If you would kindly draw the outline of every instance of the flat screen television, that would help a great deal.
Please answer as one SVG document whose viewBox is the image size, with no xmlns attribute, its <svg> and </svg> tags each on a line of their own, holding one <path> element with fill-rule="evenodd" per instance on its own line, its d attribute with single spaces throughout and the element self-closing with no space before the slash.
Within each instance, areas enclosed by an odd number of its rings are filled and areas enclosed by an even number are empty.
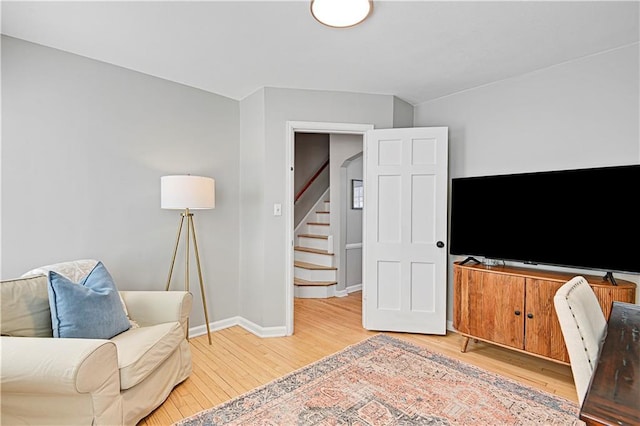
<svg viewBox="0 0 640 426">
<path fill-rule="evenodd" d="M 640 211 L 637 207 L 640 196 L 640 165 L 619 166 L 500 175 L 457 178 L 452 179 L 451 193 L 450 254 L 470 257 L 479 256 L 490 259 L 598 270 L 611 277 L 613 272 L 640 273 Z"/>
</svg>

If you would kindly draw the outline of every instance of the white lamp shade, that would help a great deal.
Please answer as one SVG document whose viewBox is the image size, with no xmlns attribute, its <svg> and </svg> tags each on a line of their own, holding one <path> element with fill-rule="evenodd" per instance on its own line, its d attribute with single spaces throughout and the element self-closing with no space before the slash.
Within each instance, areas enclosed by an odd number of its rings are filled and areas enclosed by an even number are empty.
<svg viewBox="0 0 640 426">
<path fill-rule="evenodd" d="M 199 176 L 183 175 L 161 176 L 161 208 L 166 209 L 213 209 L 215 206 L 215 182 L 213 178 Z"/>
</svg>

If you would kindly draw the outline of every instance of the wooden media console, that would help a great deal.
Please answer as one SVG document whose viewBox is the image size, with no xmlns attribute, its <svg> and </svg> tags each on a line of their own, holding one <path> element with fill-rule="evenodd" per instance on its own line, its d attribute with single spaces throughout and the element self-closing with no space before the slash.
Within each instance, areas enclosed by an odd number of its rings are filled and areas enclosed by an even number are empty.
<svg viewBox="0 0 640 426">
<path fill-rule="evenodd" d="M 465 352 L 470 338 L 487 342 L 569 365 L 569 359 L 561 329 L 555 312 L 553 298 L 559 287 L 576 275 L 585 277 L 595 292 L 607 321 L 609 318 L 613 301 L 636 303 L 636 284 L 629 281 L 617 279 L 617 285 L 613 285 L 602 277 L 573 273 L 559 272 L 509 266 L 462 265 L 458 261 L 454 265 L 454 308 L 453 327 L 466 338 L 462 345 L 462 352 Z"/>
</svg>

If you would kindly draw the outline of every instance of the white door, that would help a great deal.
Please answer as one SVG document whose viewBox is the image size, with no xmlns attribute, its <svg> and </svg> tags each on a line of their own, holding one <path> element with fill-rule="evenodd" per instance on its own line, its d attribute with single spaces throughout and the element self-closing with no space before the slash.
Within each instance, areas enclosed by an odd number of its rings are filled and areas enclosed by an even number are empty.
<svg viewBox="0 0 640 426">
<path fill-rule="evenodd" d="M 367 131 L 365 136 L 364 157 L 365 194 L 363 248 L 363 327 L 370 330 L 439 334 L 446 334 L 447 243 L 448 127 L 385 129 Z"/>
</svg>

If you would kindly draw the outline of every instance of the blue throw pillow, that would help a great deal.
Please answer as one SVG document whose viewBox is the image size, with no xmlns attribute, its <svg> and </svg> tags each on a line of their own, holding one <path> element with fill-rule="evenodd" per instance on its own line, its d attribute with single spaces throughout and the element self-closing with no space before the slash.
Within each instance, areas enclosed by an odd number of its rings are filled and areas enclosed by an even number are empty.
<svg viewBox="0 0 640 426">
<path fill-rule="evenodd" d="M 92 271 L 78 283 L 74 283 L 65 277 L 53 271 L 48 272 L 48 291 L 54 337 L 69 338 L 85 338 L 108 339 L 129 329 L 130 323 L 125 313 L 115 284 L 111 276 L 102 263 L 98 262 Z"/>
</svg>

